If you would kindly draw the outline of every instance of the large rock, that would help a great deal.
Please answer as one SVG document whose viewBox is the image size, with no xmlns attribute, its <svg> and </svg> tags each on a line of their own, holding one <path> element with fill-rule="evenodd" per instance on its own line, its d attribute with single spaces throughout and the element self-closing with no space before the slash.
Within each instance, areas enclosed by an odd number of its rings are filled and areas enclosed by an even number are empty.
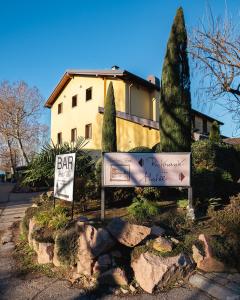
<svg viewBox="0 0 240 300">
<path fill-rule="evenodd" d="M 96 228 L 90 225 L 84 224 L 81 226 L 79 226 L 80 231 L 80 235 L 78 241 L 78 250 L 79 258 L 81 257 L 81 253 L 86 250 L 88 250 L 95 257 L 99 256 L 99 255 L 112 249 L 115 244 L 114 240 L 111 237 L 107 230 L 101 228 L 97 230 Z"/>
<path fill-rule="evenodd" d="M 39 264 L 43 264 L 52 263 L 53 259 L 54 244 L 52 243 L 39 243 L 38 248 L 37 256 L 38 258 L 38 262 Z"/>
<path fill-rule="evenodd" d="M 98 256 L 112 249 L 115 244 L 114 240 L 113 240 L 108 232 L 104 229 L 97 229 L 90 225 L 86 224 L 79 225 L 80 235 L 78 241 L 77 265 L 77 273 L 91 276 L 93 273 L 93 268 L 96 262 Z"/>
<path fill-rule="evenodd" d="M 156 238 L 153 242 L 152 247 L 156 250 L 160 252 L 168 252 L 172 251 L 173 245 L 173 243 L 165 238 L 163 237 L 160 237 Z"/>
<path fill-rule="evenodd" d="M 58 238 L 58 236 L 56 236 L 55 240 L 54 249 L 53 258 L 53 262 L 54 266 L 58 267 L 62 265 L 61 261 L 58 254 L 59 250 L 59 247 L 57 242 L 56 242 Z"/>
<path fill-rule="evenodd" d="M 119 218 L 115 218 L 108 224 L 107 229 L 120 243 L 125 245 L 129 247 L 133 247 L 137 245 L 143 240 L 151 233 L 151 229 L 145 226 L 143 226 L 132 224 L 129 223 L 124 221 Z"/>
<path fill-rule="evenodd" d="M 101 275 L 98 280 L 100 284 L 114 285 L 118 285 L 120 286 L 129 284 L 124 270 L 118 267 L 118 268 L 111 269 L 101 274 Z"/>
<path fill-rule="evenodd" d="M 93 274 L 93 269 L 96 261 L 94 257 L 89 250 L 84 250 L 81 254 L 81 255 L 78 254 L 77 268 L 77 272 L 78 274 L 82 274 L 88 276 L 94 275 Z"/>
<path fill-rule="evenodd" d="M 197 268 L 206 272 L 225 272 L 229 271 L 224 264 L 220 261 L 213 257 L 213 251 L 210 245 L 209 238 L 203 234 L 200 234 L 198 239 L 203 243 L 204 247 L 204 255 L 202 255 L 199 249 L 194 245 L 192 247 L 193 255 L 193 259 L 197 265 Z"/>
<path fill-rule="evenodd" d="M 100 256 L 99 255 L 98 259 L 95 264 L 93 270 L 94 274 L 96 272 L 101 272 L 101 273 L 105 271 L 106 271 L 112 267 L 112 259 L 110 255 L 109 254 L 105 254 Z"/>
<path fill-rule="evenodd" d="M 34 229 L 36 226 L 36 222 L 34 218 L 31 218 L 29 221 L 29 225 L 28 238 L 28 242 L 31 248 L 32 247 L 33 249 L 33 240 L 32 236 Z"/>
<path fill-rule="evenodd" d="M 142 289 L 149 293 L 153 292 L 155 288 L 164 286 L 170 281 L 176 280 L 180 278 L 186 276 L 187 272 L 191 270 L 191 261 L 183 254 L 178 255 L 174 257 L 163 257 L 155 255 L 149 252 L 146 252 L 141 254 L 138 258 L 132 261 L 131 265 L 134 271 L 134 275 L 136 280 Z"/>
</svg>

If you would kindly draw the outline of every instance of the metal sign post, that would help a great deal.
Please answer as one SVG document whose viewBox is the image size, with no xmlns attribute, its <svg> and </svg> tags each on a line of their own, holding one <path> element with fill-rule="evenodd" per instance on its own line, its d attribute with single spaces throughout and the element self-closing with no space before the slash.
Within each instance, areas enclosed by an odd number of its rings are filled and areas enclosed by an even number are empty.
<svg viewBox="0 0 240 300">
<path fill-rule="evenodd" d="M 105 195 L 104 178 L 104 153 L 102 156 L 102 161 L 101 178 L 101 220 L 104 220 L 105 218 Z"/>
</svg>

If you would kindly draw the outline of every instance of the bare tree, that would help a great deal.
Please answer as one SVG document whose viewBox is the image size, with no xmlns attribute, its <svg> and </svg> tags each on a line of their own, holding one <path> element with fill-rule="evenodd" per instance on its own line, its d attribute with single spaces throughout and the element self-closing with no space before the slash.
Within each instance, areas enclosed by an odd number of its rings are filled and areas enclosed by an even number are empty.
<svg viewBox="0 0 240 300">
<path fill-rule="evenodd" d="M 30 88 L 24 81 L 12 84 L 6 81 L 1 83 L 0 88 L 0 133 L 4 138 L 6 142 L 12 138 L 17 144 L 21 154 L 27 164 L 28 164 L 32 154 L 32 152 L 35 152 L 41 136 L 42 132 L 46 132 L 46 128 L 43 129 L 43 125 L 39 123 L 39 120 L 43 105 L 43 99 L 39 91 L 36 87 Z"/>
<path fill-rule="evenodd" d="M 216 102 L 233 114 L 233 118 L 237 123 L 238 130 L 240 127 L 240 38 L 238 25 L 234 23 L 226 11 L 224 17 L 215 18 L 209 8 L 209 11 L 199 26 L 200 27 L 194 29 L 191 35 L 189 43 L 189 51 L 192 56 L 196 68 L 201 77 L 200 86 L 198 90 L 201 97 L 204 96 L 209 101 Z"/>
</svg>

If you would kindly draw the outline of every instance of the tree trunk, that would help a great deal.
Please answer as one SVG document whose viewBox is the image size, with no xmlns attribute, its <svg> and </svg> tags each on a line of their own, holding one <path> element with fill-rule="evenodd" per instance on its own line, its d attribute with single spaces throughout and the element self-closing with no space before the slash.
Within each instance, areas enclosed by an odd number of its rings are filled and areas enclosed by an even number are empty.
<svg viewBox="0 0 240 300">
<path fill-rule="evenodd" d="M 18 135 L 18 140 L 21 151 L 27 165 L 29 164 L 29 160 L 27 156 L 25 150 L 24 152 L 24 148 L 20 137 Z"/>
<path fill-rule="evenodd" d="M 15 176 L 15 164 L 14 164 L 12 151 L 11 144 L 8 137 L 7 138 L 7 143 L 9 150 L 11 164 L 12 172 L 13 172 L 13 176 Z"/>
</svg>

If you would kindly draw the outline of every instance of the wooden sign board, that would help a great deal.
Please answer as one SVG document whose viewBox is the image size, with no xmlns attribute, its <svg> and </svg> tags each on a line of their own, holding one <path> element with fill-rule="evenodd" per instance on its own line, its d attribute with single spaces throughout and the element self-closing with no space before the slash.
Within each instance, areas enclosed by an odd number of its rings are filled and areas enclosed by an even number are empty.
<svg viewBox="0 0 240 300">
<path fill-rule="evenodd" d="M 168 153 L 125 153 L 118 152 L 114 153 L 103 153 L 103 178 L 102 182 L 104 187 L 125 187 L 144 186 L 167 187 L 190 187 L 191 183 L 191 153 L 174 153 L 176 152 Z"/>
</svg>

